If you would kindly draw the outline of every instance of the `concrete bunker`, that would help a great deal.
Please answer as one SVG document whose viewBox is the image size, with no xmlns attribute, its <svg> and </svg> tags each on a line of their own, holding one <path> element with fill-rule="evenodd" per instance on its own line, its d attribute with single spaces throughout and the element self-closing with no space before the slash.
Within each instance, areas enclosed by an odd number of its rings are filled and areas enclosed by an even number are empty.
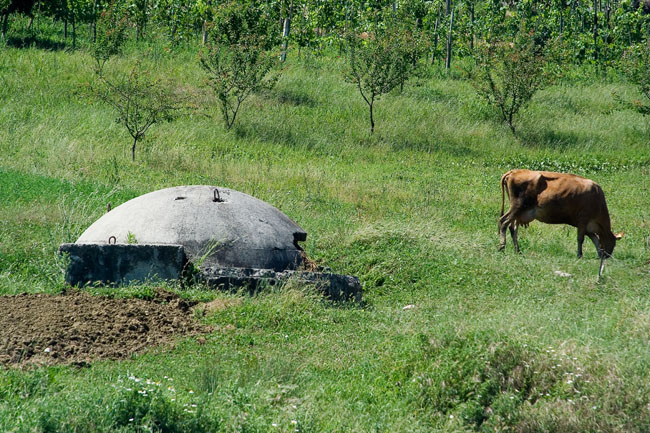
<svg viewBox="0 0 650 433">
<path fill-rule="evenodd" d="M 198 278 L 213 287 L 227 289 L 246 287 L 254 291 L 264 286 L 290 280 L 317 286 L 333 299 L 361 299 L 361 285 L 356 277 L 306 270 L 306 256 L 299 243 L 306 240 L 308 234 L 291 219 L 272 205 L 249 195 L 231 189 L 204 185 L 173 187 L 159 190 L 137 197 L 107 212 L 87 229 L 74 244 L 61 244 L 60 251 L 69 255 L 70 260 L 66 273 L 66 282 L 76 286 L 91 284 L 124 284 L 154 280 L 184 279 L 190 269 L 198 271 Z"/>
</svg>

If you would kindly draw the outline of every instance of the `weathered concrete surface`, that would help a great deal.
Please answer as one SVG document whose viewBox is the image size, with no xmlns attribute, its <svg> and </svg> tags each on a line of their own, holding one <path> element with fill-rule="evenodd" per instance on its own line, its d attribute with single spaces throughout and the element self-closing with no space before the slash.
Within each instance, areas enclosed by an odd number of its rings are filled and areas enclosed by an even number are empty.
<svg viewBox="0 0 650 433">
<path fill-rule="evenodd" d="M 362 287 L 358 277 L 329 273 L 297 271 L 292 270 L 278 272 L 268 269 L 205 267 L 201 269 L 200 278 L 210 286 L 223 290 L 232 290 L 244 287 L 252 294 L 266 287 L 293 281 L 297 283 L 311 285 L 321 291 L 332 300 L 346 300 L 361 301 L 362 295 Z"/>
<path fill-rule="evenodd" d="M 232 190 L 207 186 L 181 186 L 152 192 L 124 203 L 101 217 L 82 234 L 75 244 L 63 244 L 59 251 L 69 254 L 70 263 L 66 273 L 66 281 L 74 286 L 99 283 L 112 285 L 153 280 L 172 280 L 185 279 L 188 269 L 198 270 L 198 278 L 213 287 L 228 290 L 245 287 L 253 294 L 266 286 L 291 282 L 312 285 L 334 300 L 361 300 L 362 288 L 358 278 L 330 273 L 296 271 L 303 262 L 303 252 L 297 242 L 306 240 L 307 233 L 288 217 L 271 205 L 248 195 Z"/>
<path fill-rule="evenodd" d="M 116 245 L 100 244 L 62 244 L 58 250 L 69 255 L 70 262 L 66 271 L 66 282 L 73 286 L 81 286 L 98 283 L 111 285 L 118 284 L 128 284 L 132 282 L 139 282 L 169 280 L 177 280 L 181 278 L 187 261 L 183 246 L 179 245 L 142 245 L 120 244 Z"/>
<path fill-rule="evenodd" d="M 197 185 L 174 187 L 151 192 L 124 203 L 104 215 L 89 227 L 77 240 L 76 244 L 106 244 L 113 235 L 117 244 L 125 244 L 130 240 L 142 244 L 174 244 L 183 245 L 188 258 L 197 265 L 270 269 L 277 271 L 296 269 L 302 262 L 301 250 L 297 242 L 306 240 L 307 233 L 293 221 L 273 206 L 249 195 L 225 188 Z"/>
</svg>

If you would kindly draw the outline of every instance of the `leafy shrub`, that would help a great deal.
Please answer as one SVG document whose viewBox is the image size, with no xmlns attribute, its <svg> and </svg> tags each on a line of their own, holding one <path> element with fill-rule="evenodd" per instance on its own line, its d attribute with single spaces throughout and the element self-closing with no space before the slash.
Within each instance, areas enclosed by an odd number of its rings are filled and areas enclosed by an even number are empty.
<svg viewBox="0 0 650 433">
<path fill-rule="evenodd" d="M 92 89 L 95 96 L 100 100 L 111 106 L 117 114 L 116 122 L 124 125 L 133 139 L 131 150 L 132 161 L 135 161 L 135 152 L 138 141 L 142 139 L 153 124 L 163 121 L 172 121 L 180 110 L 180 102 L 178 97 L 174 95 L 168 84 L 164 83 L 159 79 L 154 79 L 143 69 L 138 60 L 126 78 L 119 77 L 109 78 L 100 75 L 96 84 Z"/>
<path fill-rule="evenodd" d="M 203 52 L 200 58 L 201 66 L 208 75 L 208 84 L 213 90 L 219 102 L 225 126 L 229 130 L 234 123 L 242 102 L 251 94 L 266 89 L 272 89 L 280 75 L 271 73 L 278 62 L 271 54 L 263 49 L 264 43 L 253 35 L 231 44 L 213 44 Z"/>
<path fill-rule="evenodd" d="M 273 20 L 260 6 L 250 2 L 227 1 L 217 6 L 214 12 L 214 21 L 211 29 L 210 36 L 212 44 L 231 46 L 239 44 L 247 40 L 254 38 L 258 46 L 264 50 L 269 50 L 276 46 L 279 40 L 279 35 L 275 28 Z"/>
<path fill-rule="evenodd" d="M 493 43 L 488 45 L 479 53 L 477 70 L 473 73 L 472 83 L 479 96 L 486 100 L 489 104 L 497 108 L 503 120 L 509 127 L 514 135 L 516 130 L 516 118 L 521 109 L 527 105 L 538 90 L 542 89 L 550 82 L 550 75 L 545 71 L 547 53 L 529 37 L 523 37 L 513 43 Z"/>
<path fill-rule="evenodd" d="M 343 74 L 346 81 L 356 85 L 369 109 L 370 133 L 374 132 L 375 123 L 374 118 L 374 104 L 382 95 L 389 92 L 398 86 L 403 85 L 415 68 L 415 61 L 419 46 L 415 43 L 411 33 L 399 28 L 397 29 L 371 33 L 365 33 L 361 35 L 351 34 L 347 36 L 349 51 L 349 62 Z"/>
<path fill-rule="evenodd" d="M 631 82 L 636 85 L 641 94 L 642 99 L 632 101 L 629 105 L 634 109 L 645 116 L 650 116 L 650 39 L 644 44 L 630 48 L 624 55 L 622 63 L 622 69 L 624 73 Z"/>
<path fill-rule="evenodd" d="M 120 17 L 112 10 L 107 10 L 101 14 L 97 24 L 98 30 L 97 39 L 90 49 L 90 53 L 96 64 L 96 74 L 101 75 L 105 64 L 111 57 L 120 54 L 123 45 L 126 39 L 126 34 L 128 23 L 125 17 Z"/>
<path fill-rule="evenodd" d="M 280 75 L 271 73 L 277 64 L 277 60 L 270 51 L 277 39 L 272 31 L 269 19 L 261 9 L 247 3 L 229 2 L 221 5 L 217 8 L 210 41 L 207 48 L 201 53 L 200 64 L 208 76 L 208 83 L 218 99 L 226 128 L 230 129 L 234 123 L 242 103 L 250 94 L 272 88 Z"/>
</svg>

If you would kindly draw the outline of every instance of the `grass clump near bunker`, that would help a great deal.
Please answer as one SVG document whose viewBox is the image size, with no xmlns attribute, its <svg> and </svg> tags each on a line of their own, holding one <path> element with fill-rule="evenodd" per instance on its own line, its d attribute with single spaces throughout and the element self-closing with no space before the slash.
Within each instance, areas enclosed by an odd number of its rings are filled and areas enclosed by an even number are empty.
<svg viewBox="0 0 650 433">
<path fill-rule="evenodd" d="M 650 228 L 647 223 L 649 164 L 645 120 L 610 95 L 633 96 L 636 88 L 614 73 L 602 78 L 584 68 L 536 94 L 520 118 L 516 136 L 496 120 L 466 80 L 432 70 L 382 98 L 375 133 L 369 134 L 364 103 L 353 86 L 341 81 L 336 56 L 303 60 L 289 58 L 273 90 L 249 98 L 230 131 L 204 115 L 187 115 L 152 129 L 138 148 L 138 158 L 133 164 L 122 128 L 111 122 L 110 110 L 79 95 L 91 58 L 80 51 L 2 48 L 3 78 L 0 147 L 0 294 L 59 295 L 65 287 L 57 246 L 74 240 L 106 210 L 152 190 L 184 184 L 220 185 L 253 195 L 279 208 L 310 233 L 303 247 L 317 263 L 360 278 L 364 285 L 363 304 L 333 303 L 303 288 L 272 289 L 253 297 L 194 288 L 170 287 L 185 301 L 225 305 L 202 314 L 189 312 L 194 327 L 212 327 L 207 333 L 175 335 L 169 344 L 147 347 L 114 360 L 91 356 L 81 368 L 65 364 L 0 369 L 0 430 L 71 431 L 296 431 L 583 431 L 642 432 L 648 430 L 648 361 Z M 626 232 L 599 283 L 597 253 L 588 245 L 583 260 L 574 259 L 575 229 L 534 223 L 519 235 L 524 255 L 496 254 L 501 173 L 522 165 L 532 169 L 568 171 L 591 178 L 604 188 L 613 224 Z M 110 61 L 115 69 L 127 72 L 131 61 L 138 57 L 153 73 L 178 78 L 178 84 L 195 91 L 203 74 L 191 48 L 170 51 L 155 46 L 143 57 L 135 46 Z M 88 288 L 96 303 L 108 294 L 138 305 L 138 298 L 155 298 L 150 286 L 115 289 Z M 173 301 L 146 301 L 169 308 Z"/>
</svg>

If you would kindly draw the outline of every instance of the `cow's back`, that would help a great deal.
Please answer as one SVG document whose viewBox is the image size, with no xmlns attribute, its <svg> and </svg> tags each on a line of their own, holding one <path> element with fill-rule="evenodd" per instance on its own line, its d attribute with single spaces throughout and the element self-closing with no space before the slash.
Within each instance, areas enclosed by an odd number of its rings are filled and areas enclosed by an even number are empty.
<svg viewBox="0 0 650 433">
<path fill-rule="evenodd" d="M 535 217 L 542 222 L 552 224 L 569 224 L 575 226 L 586 226 L 592 221 L 601 222 L 609 227 L 609 217 L 603 191 L 598 184 L 589 179 L 572 174 L 549 172 L 541 172 L 547 186 L 538 195 Z"/>
</svg>

